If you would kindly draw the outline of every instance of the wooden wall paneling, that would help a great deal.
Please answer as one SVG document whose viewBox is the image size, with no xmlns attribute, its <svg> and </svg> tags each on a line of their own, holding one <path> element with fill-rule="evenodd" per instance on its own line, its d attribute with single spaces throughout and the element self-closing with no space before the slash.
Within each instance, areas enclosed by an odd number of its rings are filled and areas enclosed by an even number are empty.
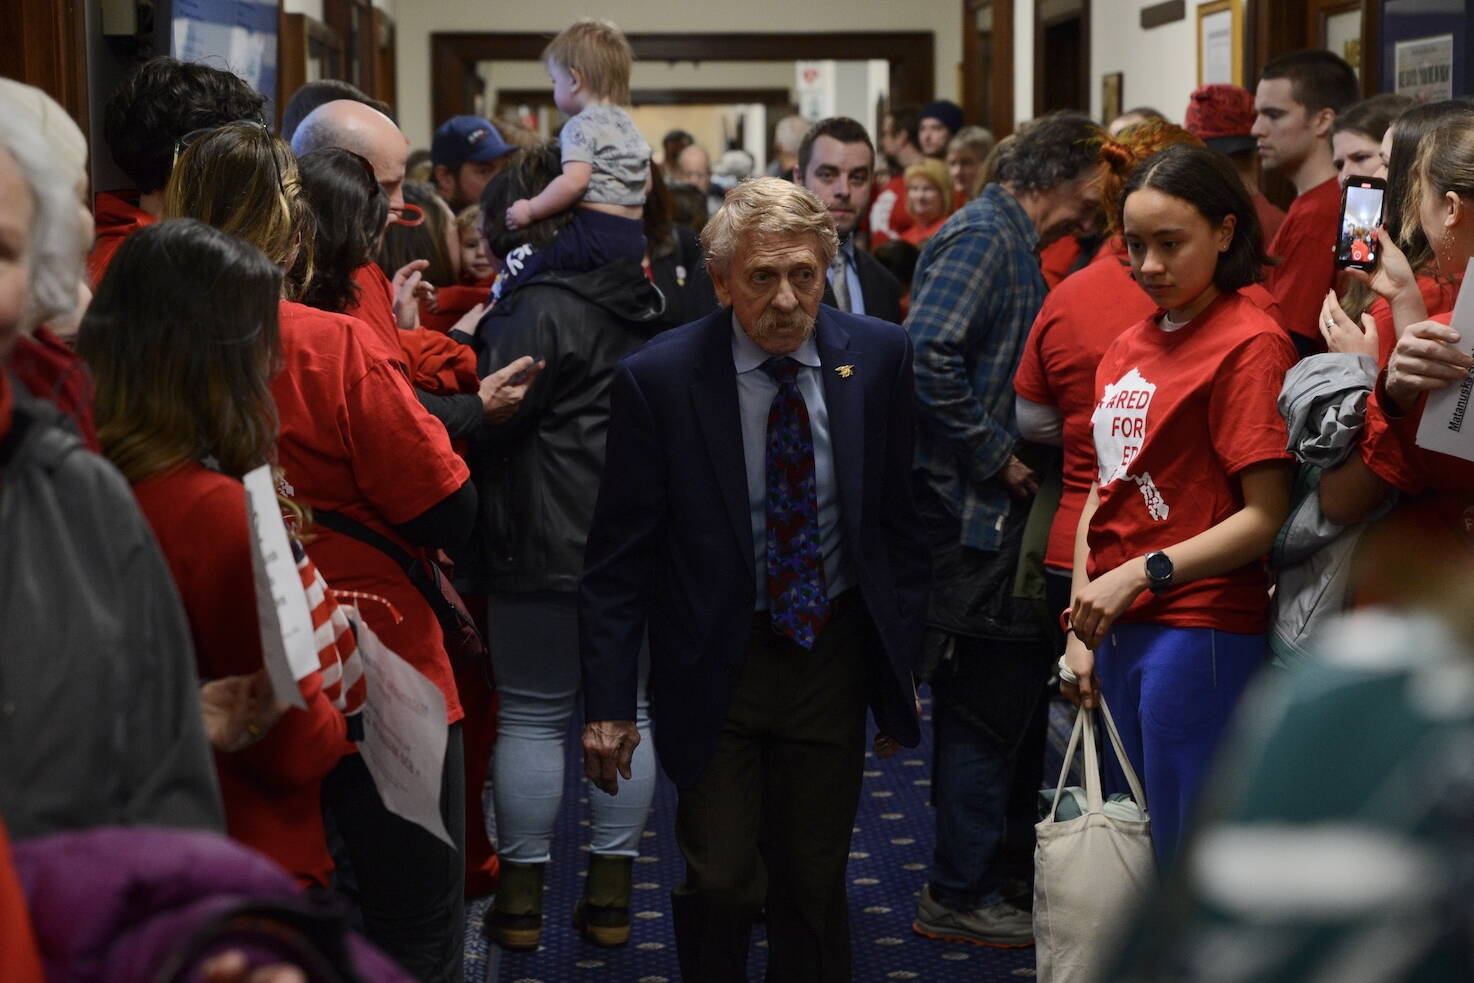
<svg viewBox="0 0 1474 983">
<path fill-rule="evenodd" d="M 63 107 L 86 134 L 90 126 L 86 18 L 84 0 L 5 0 L 0 5 L 0 38 L 7 39 L 0 46 L 0 75 L 33 85 L 45 91 Z"/>
<path fill-rule="evenodd" d="M 994 41 L 991 63 L 989 123 L 995 137 L 1001 139 L 1014 131 L 1014 51 L 1015 3 L 1011 0 L 1000 0 L 993 4 L 992 37 Z"/>
<path fill-rule="evenodd" d="M 284 108 L 292 96 L 307 80 L 308 36 L 305 14 L 283 12 L 279 14 L 278 52 L 277 68 L 276 129 L 280 133 Z"/>
<path fill-rule="evenodd" d="M 397 109 L 396 34 L 395 22 L 391 17 L 375 5 L 371 10 L 371 25 L 370 36 L 372 40 L 372 68 L 371 75 L 375 87 L 372 94 L 389 105 L 392 111 Z"/>
</svg>

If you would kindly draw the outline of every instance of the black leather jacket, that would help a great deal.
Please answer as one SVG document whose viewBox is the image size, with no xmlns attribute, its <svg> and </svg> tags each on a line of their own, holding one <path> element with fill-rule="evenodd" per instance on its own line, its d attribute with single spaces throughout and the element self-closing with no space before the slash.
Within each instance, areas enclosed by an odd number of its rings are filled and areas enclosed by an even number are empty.
<svg viewBox="0 0 1474 983">
<path fill-rule="evenodd" d="M 547 362 L 513 418 L 501 424 L 482 426 L 474 437 L 470 464 L 480 499 L 478 521 L 469 546 L 456 555 L 456 586 L 466 592 L 575 591 L 582 569 L 585 543 L 603 470 L 611 381 L 618 361 L 662 328 L 663 298 L 644 275 L 638 262 L 626 259 L 587 273 L 548 272 L 522 285 L 501 300 L 482 320 L 477 330 L 478 370 L 482 377 L 524 354 Z"/>
</svg>

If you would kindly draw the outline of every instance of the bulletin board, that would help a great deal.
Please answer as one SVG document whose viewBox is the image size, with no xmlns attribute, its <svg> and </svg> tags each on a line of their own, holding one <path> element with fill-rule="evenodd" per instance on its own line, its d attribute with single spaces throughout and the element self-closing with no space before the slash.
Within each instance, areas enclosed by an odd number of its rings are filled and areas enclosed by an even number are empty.
<svg viewBox="0 0 1474 983">
<path fill-rule="evenodd" d="M 267 98 L 266 119 L 275 119 L 274 101 L 277 87 L 278 28 L 279 0 L 172 0 L 171 55 L 179 60 L 200 62 L 238 74 Z"/>
</svg>

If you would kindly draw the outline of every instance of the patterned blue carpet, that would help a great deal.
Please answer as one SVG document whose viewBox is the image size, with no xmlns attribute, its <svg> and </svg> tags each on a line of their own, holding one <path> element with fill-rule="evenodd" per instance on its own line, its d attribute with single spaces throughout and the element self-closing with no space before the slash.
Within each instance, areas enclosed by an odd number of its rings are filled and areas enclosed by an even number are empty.
<svg viewBox="0 0 1474 983">
<path fill-rule="evenodd" d="M 916 894 L 926 878 L 933 842 L 933 814 L 928 802 L 931 765 L 930 703 L 924 700 L 922 744 L 884 761 L 869 758 L 852 841 L 848 877 L 856 983 L 908 980 L 996 983 L 1034 978 L 1033 949 L 1006 950 L 935 941 L 916 935 L 911 928 Z M 681 879 L 683 866 L 674 836 L 675 792 L 662 777 L 635 870 L 631 943 L 623 949 L 606 950 L 585 943 L 571 928 L 571 914 L 582 890 L 588 812 L 575 741 L 570 741 L 565 794 L 546 880 L 544 943 L 536 953 L 510 953 L 488 943 L 481 931 L 489 901 L 476 902 L 467 910 L 466 979 L 475 983 L 675 983 L 679 980 L 668 892 Z M 1068 716 L 1057 704 L 1051 716 L 1047 775 L 1056 776 L 1062 745 L 1060 727 L 1068 735 Z M 748 979 L 761 981 L 767 961 L 761 926 L 756 927 Z"/>
</svg>

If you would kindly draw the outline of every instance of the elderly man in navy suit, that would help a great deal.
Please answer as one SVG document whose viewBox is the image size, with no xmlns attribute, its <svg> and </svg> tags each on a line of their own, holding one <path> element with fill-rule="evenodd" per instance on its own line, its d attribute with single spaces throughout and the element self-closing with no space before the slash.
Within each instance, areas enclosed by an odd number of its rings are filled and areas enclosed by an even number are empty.
<svg viewBox="0 0 1474 983">
<path fill-rule="evenodd" d="M 750 924 L 766 905 L 770 981 L 838 982 L 851 979 L 845 868 L 862 779 L 866 706 L 874 710 L 881 754 L 920 740 L 912 672 L 919 654 L 928 592 L 929 554 L 910 490 L 915 420 L 911 347 L 903 329 L 820 305 L 837 240 L 828 210 L 809 191 L 779 178 L 758 178 L 735 186 L 702 235 L 721 311 L 661 336 L 623 361 L 613 381 L 605 473 L 589 538 L 579 604 L 587 724 L 583 736 L 586 772 L 613 794 L 639 739 L 634 723 L 638 653 L 648 630 L 656 752 L 679 791 L 677 834 L 688 872 L 671 898 L 682 974 L 691 983 L 744 982 Z"/>
</svg>

